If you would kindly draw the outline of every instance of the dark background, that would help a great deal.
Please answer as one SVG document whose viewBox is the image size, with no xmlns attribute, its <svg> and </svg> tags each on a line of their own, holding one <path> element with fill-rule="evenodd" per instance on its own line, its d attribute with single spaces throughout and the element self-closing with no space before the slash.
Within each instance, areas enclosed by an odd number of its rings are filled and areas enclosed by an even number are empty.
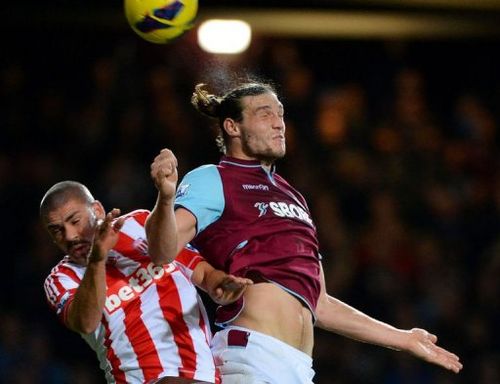
<svg viewBox="0 0 500 384">
<path fill-rule="evenodd" d="M 85 183 L 108 209 L 117 206 L 123 211 L 154 206 L 155 190 L 149 178 L 149 164 L 162 147 L 172 148 L 179 157 L 181 174 L 194 167 L 219 158 L 208 123 L 188 105 L 194 84 L 202 81 L 221 91 L 233 76 L 251 74 L 274 80 L 284 100 L 287 122 L 288 156 L 278 163 L 278 170 L 307 197 L 320 237 L 329 293 L 374 316 L 402 328 L 423 327 L 438 334 L 440 344 L 462 356 L 464 371 L 457 376 L 402 354 L 359 343 L 317 330 L 315 353 L 316 383 L 500 383 L 499 308 L 500 239 L 499 232 L 500 190 L 499 156 L 500 58 L 500 3 L 493 1 L 437 1 L 430 5 L 423 1 L 238 1 L 201 1 L 199 21 L 212 14 L 274 9 L 315 10 L 373 15 L 383 12 L 398 17 L 424 16 L 449 26 L 434 36 L 423 33 L 378 35 L 375 29 L 359 35 L 356 25 L 342 33 L 318 36 L 300 36 L 288 31 L 272 34 L 260 27 L 249 50 L 238 57 L 210 56 L 197 47 L 195 29 L 170 45 L 154 45 L 139 39 L 126 25 L 121 2 L 75 1 L 22 2 L 2 9 L 0 71 L 0 199 L 3 258 L 0 309 L 0 383 L 103 383 L 95 356 L 78 336 L 64 329 L 47 307 L 43 292 L 43 280 L 62 255 L 51 244 L 37 219 L 38 204 L 45 191 L 58 180 L 73 179 Z"/>
</svg>

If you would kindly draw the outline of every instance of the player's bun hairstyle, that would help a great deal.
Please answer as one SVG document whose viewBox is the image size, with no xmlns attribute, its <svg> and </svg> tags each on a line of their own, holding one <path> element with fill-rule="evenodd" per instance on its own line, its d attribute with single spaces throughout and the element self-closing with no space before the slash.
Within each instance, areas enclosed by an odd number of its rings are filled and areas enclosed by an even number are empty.
<svg viewBox="0 0 500 384">
<path fill-rule="evenodd" d="M 260 95 L 266 93 L 277 93 L 273 85 L 268 83 L 256 82 L 245 82 L 232 89 L 223 96 L 218 96 L 208 93 L 204 88 L 206 85 L 202 83 L 196 85 L 191 100 L 192 105 L 201 113 L 206 116 L 212 118 L 217 119 L 219 123 L 219 131 L 216 139 L 217 145 L 222 153 L 226 153 L 226 142 L 227 138 L 223 128 L 223 124 L 226 118 L 230 118 L 238 122 L 243 120 L 242 112 L 243 108 L 241 101 L 242 97 Z"/>
<path fill-rule="evenodd" d="M 206 86 L 206 84 L 201 83 L 196 85 L 191 100 L 191 104 L 201 113 L 209 117 L 214 118 L 219 118 L 218 112 L 222 101 L 222 98 L 209 93 L 202 88 Z"/>
</svg>

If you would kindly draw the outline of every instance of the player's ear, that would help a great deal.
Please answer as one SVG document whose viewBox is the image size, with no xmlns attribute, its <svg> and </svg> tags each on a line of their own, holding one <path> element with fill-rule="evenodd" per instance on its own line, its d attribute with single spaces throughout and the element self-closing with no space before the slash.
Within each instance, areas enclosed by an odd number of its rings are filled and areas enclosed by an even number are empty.
<svg viewBox="0 0 500 384">
<path fill-rule="evenodd" d="M 95 200 L 92 204 L 92 209 L 96 217 L 96 219 L 100 220 L 104 220 L 105 216 L 106 218 L 106 213 L 104 208 L 102 204 L 97 200 Z"/>
<path fill-rule="evenodd" d="M 229 137 L 239 137 L 241 133 L 239 124 L 234 120 L 230 118 L 226 118 L 223 123 L 223 126 L 225 131 Z"/>
</svg>

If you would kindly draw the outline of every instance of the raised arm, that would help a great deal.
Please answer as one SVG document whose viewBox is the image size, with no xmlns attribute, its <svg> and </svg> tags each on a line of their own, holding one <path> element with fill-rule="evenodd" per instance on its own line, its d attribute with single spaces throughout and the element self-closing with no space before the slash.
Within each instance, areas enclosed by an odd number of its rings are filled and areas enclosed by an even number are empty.
<svg viewBox="0 0 500 384">
<path fill-rule="evenodd" d="M 380 321 L 372 318 L 326 293 L 323 270 L 321 270 L 321 284 L 322 290 L 316 313 L 318 318 L 316 326 L 359 341 L 407 352 L 423 360 L 443 367 L 457 373 L 463 368 L 458 356 L 436 345 L 437 337 L 422 329 L 416 328 L 409 330 L 402 330 Z"/>
<path fill-rule="evenodd" d="M 149 253 L 153 262 L 158 265 L 165 264 L 174 260 L 178 252 L 183 246 L 178 244 L 177 225 L 174 210 L 174 201 L 178 177 L 177 172 L 177 160 L 172 152 L 164 148 L 151 164 L 151 176 L 158 191 L 157 201 L 154 208 L 148 218 L 145 225 L 148 241 Z"/>
<path fill-rule="evenodd" d="M 186 244 L 190 242 L 198 232 L 220 217 L 224 206 L 224 197 L 219 174 L 215 167 L 201 167 L 188 173 L 180 184 L 178 193 L 176 197 L 177 173 L 176 169 L 177 161 L 171 150 L 163 149 L 151 165 L 151 176 L 158 190 L 158 196 L 156 204 L 146 222 L 146 231 L 148 239 L 149 251 L 153 262 L 157 264 L 164 264 L 172 261 Z M 201 216 L 202 222 L 197 221 Z"/>
<path fill-rule="evenodd" d="M 120 218 L 112 224 L 112 222 L 121 212 L 117 209 L 113 209 L 106 217 L 97 230 L 85 273 L 72 301 L 69 304 L 66 320 L 66 325 L 71 329 L 79 333 L 87 334 L 93 332 L 97 327 L 101 319 L 106 297 L 106 261 L 109 250 L 116 244 L 119 235 L 118 233 L 123 224 L 124 218 Z"/>
</svg>

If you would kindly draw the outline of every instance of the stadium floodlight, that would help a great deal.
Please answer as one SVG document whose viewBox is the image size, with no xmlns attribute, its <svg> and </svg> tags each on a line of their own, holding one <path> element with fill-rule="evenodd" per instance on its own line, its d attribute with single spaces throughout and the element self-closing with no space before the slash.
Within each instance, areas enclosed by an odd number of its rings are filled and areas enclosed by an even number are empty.
<svg viewBox="0 0 500 384">
<path fill-rule="evenodd" d="M 198 29 L 198 43 L 202 49 L 210 53 L 225 54 L 237 54 L 246 50 L 250 44 L 251 40 L 251 28 L 249 24 L 241 20 L 210 19 L 201 23 Z"/>
</svg>

